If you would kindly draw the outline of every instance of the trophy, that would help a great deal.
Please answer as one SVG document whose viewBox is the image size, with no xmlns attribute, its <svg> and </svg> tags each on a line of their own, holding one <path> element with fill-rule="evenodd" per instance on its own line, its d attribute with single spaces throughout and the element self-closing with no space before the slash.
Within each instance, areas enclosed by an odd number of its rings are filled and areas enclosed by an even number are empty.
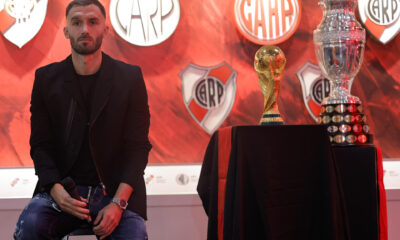
<svg viewBox="0 0 400 240">
<path fill-rule="evenodd" d="M 280 88 L 280 83 L 282 74 L 286 63 L 286 59 L 284 53 L 279 47 L 275 46 L 263 46 L 256 52 L 255 56 L 254 67 L 258 75 L 259 84 L 262 92 L 264 96 L 264 109 L 262 117 L 260 121 L 260 125 L 283 125 L 283 120 L 278 109 L 277 100 Z"/>
<path fill-rule="evenodd" d="M 369 134 L 369 127 L 366 123 L 366 117 L 363 113 L 360 99 L 350 94 L 349 85 L 352 81 L 360 69 L 362 63 L 366 38 L 365 31 L 355 17 L 354 12 L 357 0 L 322 0 L 318 3 L 323 7 L 323 19 L 315 31 L 314 29 L 314 43 L 317 60 L 324 75 L 330 80 L 331 86 L 331 91 L 329 96 L 323 100 L 320 114 L 318 119 L 320 124 L 326 124 L 331 143 L 338 145 L 348 145 L 372 143 L 372 135 Z"/>
</svg>

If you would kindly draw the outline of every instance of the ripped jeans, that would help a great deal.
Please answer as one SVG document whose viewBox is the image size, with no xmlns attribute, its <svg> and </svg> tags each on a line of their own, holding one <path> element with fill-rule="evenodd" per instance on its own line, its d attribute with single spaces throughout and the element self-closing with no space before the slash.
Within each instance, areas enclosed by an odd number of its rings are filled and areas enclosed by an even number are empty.
<svg viewBox="0 0 400 240">
<path fill-rule="evenodd" d="M 32 199 L 22 212 L 16 225 L 16 229 L 14 235 L 14 240 L 26 240 L 59 239 L 76 229 L 87 222 L 62 211 L 58 205 L 48 193 L 37 193 Z M 139 215 L 129 210 L 125 210 L 122 215 L 120 222 L 118 226 L 111 235 L 105 238 L 109 240 L 144 240 L 148 239 L 144 219 Z M 111 199 L 108 195 L 104 195 L 100 186 L 95 187 L 81 186 L 78 185 L 77 188 L 80 195 L 86 198 L 89 193 L 88 206 L 92 219 L 94 220 L 100 210 L 110 203 Z"/>
</svg>

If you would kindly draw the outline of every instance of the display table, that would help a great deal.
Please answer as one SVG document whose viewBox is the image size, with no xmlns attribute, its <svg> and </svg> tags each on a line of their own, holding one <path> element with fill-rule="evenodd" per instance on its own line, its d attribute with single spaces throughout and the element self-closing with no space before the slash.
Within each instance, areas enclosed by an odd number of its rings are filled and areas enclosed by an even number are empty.
<svg viewBox="0 0 400 240">
<path fill-rule="evenodd" d="M 316 125 L 304 126 L 243 126 L 221 129 L 212 136 L 204 158 L 198 188 L 198 192 L 209 218 L 208 227 L 208 239 L 266 239 L 281 240 L 304 239 L 326 240 L 333 239 L 341 240 L 348 239 L 378 239 L 377 197 L 376 152 L 374 147 L 362 148 L 332 148 L 327 137 L 324 127 Z M 360 172 L 361 179 L 353 180 L 348 171 L 352 169 Z M 358 206 L 354 206 L 352 200 L 357 200 Z M 368 230 L 364 232 L 360 226 Z"/>
<path fill-rule="evenodd" d="M 369 239 L 373 240 L 377 239 L 386 240 L 387 236 L 386 230 L 380 231 L 379 226 L 383 229 L 387 229 L 386 216 L 386 199 L 383 186 L 379 187 L 379 178 L 383 178 L 383 172 L 381 168 L 382 160 L 381 152 L 377 152 L 377 148 L 373 146 L 354 146 L 352 147 L 333 147 L 334 157 L 338 165 L 343 188 L 351 235 L 352 239 Z"/>
</svg>

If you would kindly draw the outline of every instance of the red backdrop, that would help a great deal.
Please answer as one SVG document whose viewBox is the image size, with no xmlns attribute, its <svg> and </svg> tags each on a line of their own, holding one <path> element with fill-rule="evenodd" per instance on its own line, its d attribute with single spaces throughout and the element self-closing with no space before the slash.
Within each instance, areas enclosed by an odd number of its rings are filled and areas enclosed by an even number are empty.
<svg viewBox="0 0 400 240">
<path fill-rule="evenodd" d="M 181 90 L 181 81 L 178 75 L 190 62 L 203 66 L 213 66 L 225 61 L 238 72 L 236 99 L 230 114 L 222 126 L 258 124 L 263 107 L 263 97 L 259 89 L 257 76 L 253 68 L 254 54 L 260 46 L 248 41 L 240 35 L 235 26 L 233 12 L 233 1 L 223 0 L 181 0 L 181 20 L 174 34 L 164 42 L 154 47 L 140 47 L 132 45 L 120 38 L 113 30 L 109 20 L 110 32 L 103 41 L 103 50 L 113 57 L 142 67 L 148 91 L 151 116 L 150 138 L 153 146 L 150 156 L 150 163 L 182 163 L 201 162 L 203 154 L 210 137 L 191 117 L 184 105 Z M 68 1 L 51 0 L 48 5 L 47 16 L 41 29 L 34 39 L 20 49 L 1 36 L 0 41 L 0 166 L 33 166 L 29 155 L 29 102 L 35 68 L 64 59 L 70 52 L 69 42 L 64 38 L 62 29 L 65 24 L 64 12 Z M 352 93 L 361 98 L 370 126 L 375 138 L 375 144 L 382 147 L 384 156 L 391 158 L 400 157 L 400 111 L 400 37 L 398 36 L 385 46 L 368 36 L 363 66 L 353 84 Z M 278 101 L 280 110 L 286 124 L 314 124 L 313 119 L 309 116 L 303 101 L 301 86 L 296 73 L 307 60 L 316 63 L 312 36 L 312 32 L 318 25 L 322 17 L 322 12 L 317 4 L 318 0 L 302 0 L 302 18 L 297 32 L 285 42 L 279 45 L 286 54 L 287 64 Z M 104 4 L 108 12 L 109 0 L 102 0 Z"/>
</svg>

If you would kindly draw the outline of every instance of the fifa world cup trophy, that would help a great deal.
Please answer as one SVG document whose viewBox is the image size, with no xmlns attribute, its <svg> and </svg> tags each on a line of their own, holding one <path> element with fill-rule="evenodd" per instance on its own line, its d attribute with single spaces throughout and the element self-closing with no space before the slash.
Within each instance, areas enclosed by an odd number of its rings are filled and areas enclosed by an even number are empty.
<svg viewBox="0 0 400 240">
<path fill-rule="evenodd" d="M 320 0 L 319 4 L 323 7 L 323 19 L 315 31 L 314 29 L 314 43 L 317 60 L 324 75 L 330 80 L 331 86 L 331 91 L 329 96 L 323 100 L 319 120 L 320 123 L 326 125 L 332 143 L 336 145 L 348 145 L 372 143 L 372 135 L 369 134 L 369 127 L 366 123 L 366 118 L 362 111 L 361 102 L 358 97 L 350 95 L 349 84 L 359 71 L 362 63 L 366 38 L 365 31 L 356 19 L 354 11 L 358 0 Z"/>
<path fill-rule="evenodd" d="M 278 109 L 277 100 L 280 88 L 281 79 L 286 62 L 285 56 L 283 52 L 279 47 L 273 46 L 263 46 L 256 52 L 255 56 L 254 67 L 258 75 L 259 84 L 261 89 L 264 96 L 264 109 L 262 117 L 260 121 L 260 125 L 279 125 L 283 124 L 283 120 Z"/>
</svg>

